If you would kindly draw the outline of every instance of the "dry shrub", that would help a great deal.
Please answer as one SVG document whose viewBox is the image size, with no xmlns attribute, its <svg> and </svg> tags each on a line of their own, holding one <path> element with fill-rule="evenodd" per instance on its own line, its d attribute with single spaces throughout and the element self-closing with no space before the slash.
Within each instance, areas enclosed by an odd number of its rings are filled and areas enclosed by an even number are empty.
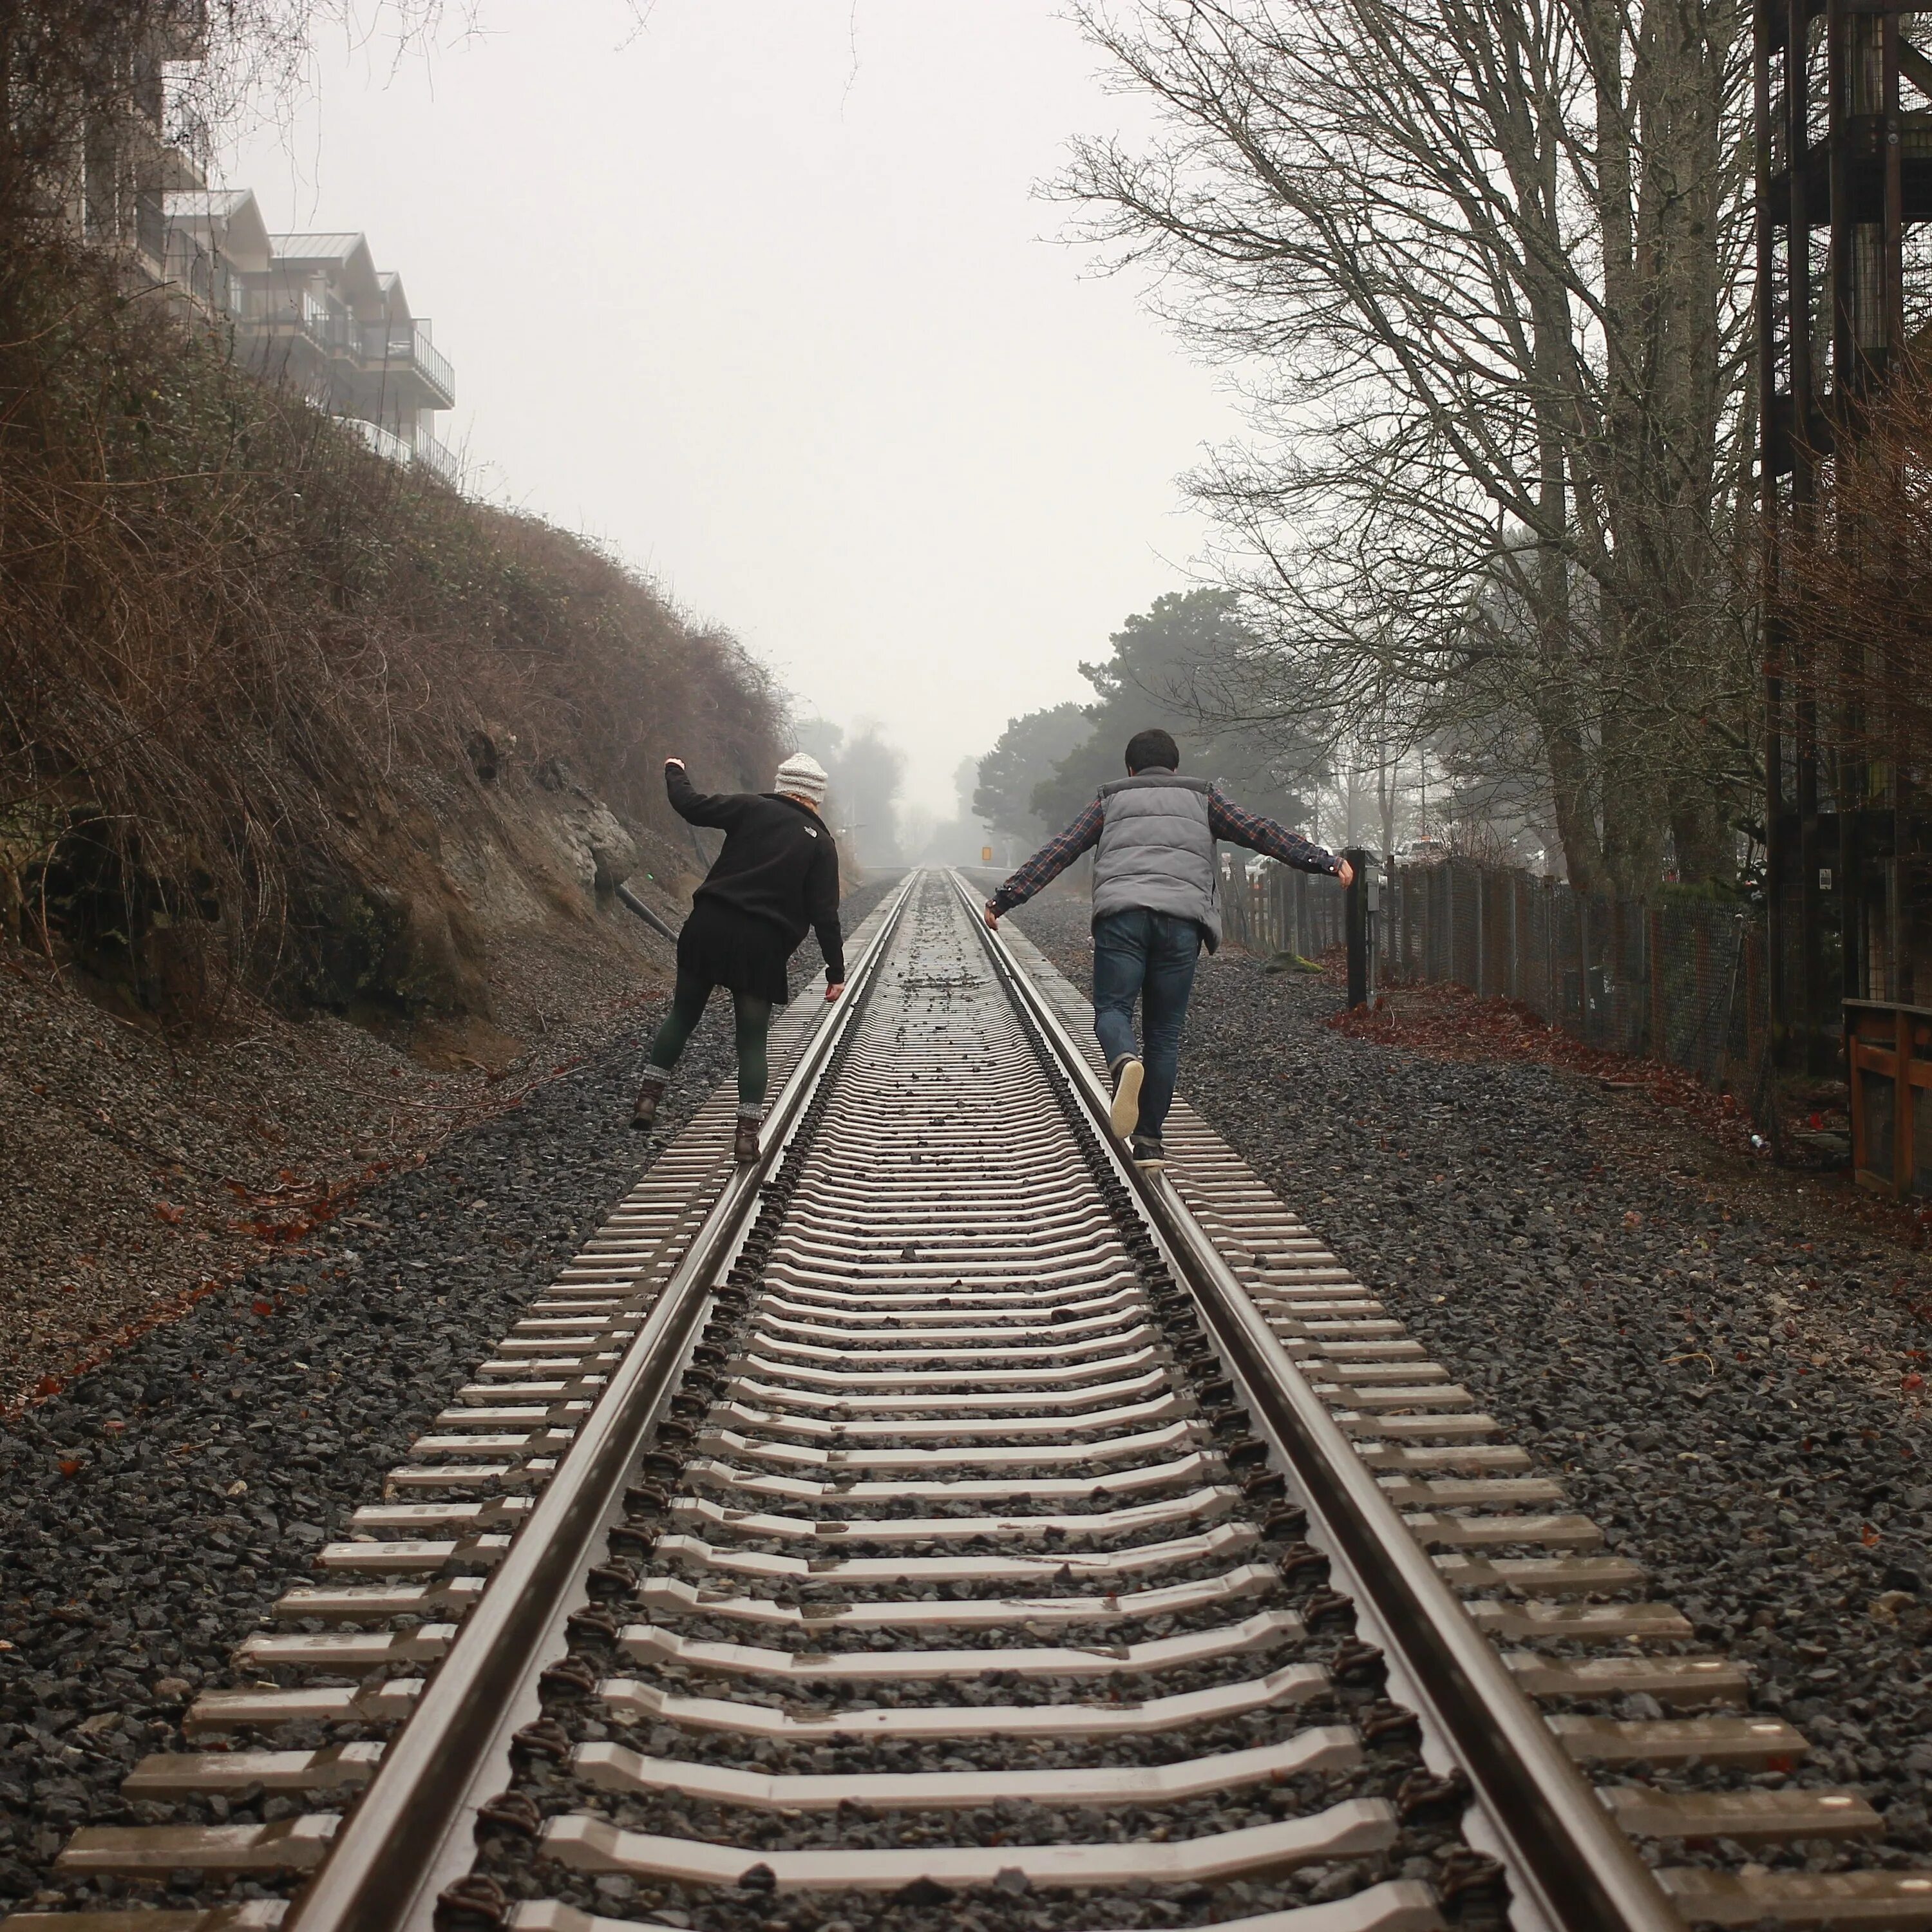
<svg viewBox="0 0 1932 1932">
<path fill-rule="evenodd" d="M 1777 568 L 1769 608 L 1784 640 L 1772 662 L 1784 685 L 1787 734 L 1795 730 L 1796 706 L 1808 699 L 1816 704 L 1818 744 L 1827 757 L 1898 764 L 1909 785 L 1921 786 L 1932 760 L 1932 366 L 1910 363 L 1881 394 L 1868 401 L 1848 454 L 1831 464 L 1818 505 L 1803 518 L 1791 514 L 1777 535 Z"/>
<path fill-rule="evenodd" d="M 122 976 L 144 1001 L 214 998 L 223 982 L 286 981 L 316 908 L 354 892 L 368 848 L 349 827 L 458 784 L 480 790 L 500 748 L 535 769 L 556 760 L 632 820 L 664 822 L 658 764 L 669 749 L 699 750 L 721 777 L 761 784 L 776 754 L 781 706 L 767 676 L 728 636 L 694 627 L 636 575 L 585 542 L 530 518 L 471 504 L 422 470 L 400 470 L 302 400 L 236 368 L 222 339 L 157 295 L 124 296 L 104 268 L 50 247 L 10 258 L 0 298 L 0 896 L 17 930 Z"/>
</svg>

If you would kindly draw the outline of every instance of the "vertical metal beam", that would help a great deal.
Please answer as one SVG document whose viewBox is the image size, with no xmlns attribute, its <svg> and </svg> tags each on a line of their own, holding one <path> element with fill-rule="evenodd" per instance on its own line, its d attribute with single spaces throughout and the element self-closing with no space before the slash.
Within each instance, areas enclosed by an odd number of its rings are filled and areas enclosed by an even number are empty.
<svg viewBox="0 0 1932 1932">
<path fill-rule="evenodd" d="M 1783 625 L 1777 611 L 1779 529 L 1784 499 L 1780 479 L 1789 445 L 1796 440 L 1798 385 L 1795 373 L 1790 380 L 1793 416 L 1788 420 L 1781 414 L 1778 379 L 1782 316 L 1784 346 L 1788 352 L 1793 338 L 1793 296 L 1789 272 L 1780 284 L 1772 186 L 1779 145 L 1775 111 L 1786 96 L 1773 90 L 1773 25 L 1782 15 L 1788 32 L 1790 9 L 1780 0 L 1760 0 L 1754 10 L 1754 100 L 1757 184 L 1754 203 L 1756 283 L 1756 316 L 1758 398 L 1760 626 L 1765 721 L 1765 876 L 1768 956 L 1774 962 L 1780 957 L 1783 916 L 1778 883 L 1787 866 L 1784 834 Z M 1774 964 L 1770 994 L 1773 1012 L 1783 1017 L 1783 984 Z M 1790 63 L 1788 39 L 1785 65 L 1787 88 Z M 1783 150 L 1790 154 L 1787 132 Z M 1790 259 L 1787 225 L 1786 267 Z"/>
<path fill-rule="evenodd" d="M 1366 1005 L 1369 997 L 1369 977 L 1367 952 L 1368 854 L 1361 849 L 1350 849 L 1342 855 L 1354 868 L 1354 878 L 1346 891 L 1345 923 L 1347 967 L 1347 1003 L 1351 1010 Z"/>
</svg>

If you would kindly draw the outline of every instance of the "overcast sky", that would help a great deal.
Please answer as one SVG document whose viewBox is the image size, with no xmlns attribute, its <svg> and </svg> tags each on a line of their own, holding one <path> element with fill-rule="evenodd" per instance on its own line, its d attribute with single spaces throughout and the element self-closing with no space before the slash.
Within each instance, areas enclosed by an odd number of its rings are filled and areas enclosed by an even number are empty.
<svg viewBox="0 0 1932 1932">
<path fill-rule="evenodd" d="M 1064 212 L 1034 198 L 1072 135 L 1136 127 L 1138 107 L 1102 92 L 1094 55 L 1050 0 L 654 0 L 638 29 L 622 0 L 483 0 L 484 32 L 395 65 L 386 48 L 325 44 L 311 100 L 236 140 L 222 160 L 224 184 L 254 188 L 272 226 L 363 230 L 456 366 L 460 407 L 445 422 L 490 493 L 609 542 L 700 616 L 729 626 L 780 673 L 802 712 L 878 722 L 910 757 L 908 799 L 946 813 L 957 760 L 986 749 L 1010 715 L 1090 692 L 1077 673 L 1126 615 L 1185 582 L 1204 532 L 1174 479 L 1237 423 L 1216 383 L 1138 308 L 1132 282 L 1094 276 L 1087 254 L 1058 242 Z"/>
</svg>

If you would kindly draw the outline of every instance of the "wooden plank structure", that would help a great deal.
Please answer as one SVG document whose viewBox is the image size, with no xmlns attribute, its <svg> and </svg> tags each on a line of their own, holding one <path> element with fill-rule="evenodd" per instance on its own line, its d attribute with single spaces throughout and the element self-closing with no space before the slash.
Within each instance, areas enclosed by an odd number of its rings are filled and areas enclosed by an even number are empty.
<svg viewBox="0 0 1932 1932">
<path fill-rule="evenodd" d="M 1932 1191 L 1932 1098 L 1921 1104 L 1919 1093 L 1932 1088 L 1932 1010 L 1882 1001 L 1856 1000 L 1846 1002 L 1846 1044 L 1851 1090 L 1854 1174 L 1859 1184 L 1900 1199 L 1910 1192 Z"/>
</svg>

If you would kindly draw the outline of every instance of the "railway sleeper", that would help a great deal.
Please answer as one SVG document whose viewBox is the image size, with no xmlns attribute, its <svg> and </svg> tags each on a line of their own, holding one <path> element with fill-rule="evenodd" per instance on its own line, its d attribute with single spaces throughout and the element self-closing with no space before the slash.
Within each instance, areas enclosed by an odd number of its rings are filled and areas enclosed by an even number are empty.
<svg viewBox="0 0 1932 1932">
<path fill-rule="evenodd" d="M 855 1805 L 880 1811 L 944 1810 L 984 1806 L 1002 1801 L 1095 1806 L 1168 1804 L 1316 1773 L 1352 1769 L 1363 1760 L 1360 1738 L 1348 1726 L 1312 1726 L 1274 1744 L 1157 1765 L 1000 1771 L 776 1774 L 701 1762 L 648 1757 L 614 1743 L 596 1742 L 576 1746 L 569 1759 L 574 1771 L 596 1789 L 632 1795 L 667 1792 L 718 1804 L 773 1810 L 834 1811 Z"/>
<path fill-rule="evenodd" d="M 747 1852 L 733 1847 L 626 1830 L 598 1817 L 568 1814 L 546 1821 L 538 1846 L 542 1855 L 576 1869 L 655 1877 L 694 1886 L 740 1886 L 754 1866 L 769 1871 L 774 1889 L 897 1891 L 917 1881 L 950 1888 L 994 1883 L 1006 1872 L 1020 1873 L 1030 1886 L 1047 1888 L 1198 1883 L 1291 1872 L 1312 1863 L 1382 1850 L 1395 1841 L 1398 1826 L 1393 1806 L 1379 1799 L 1350 1799 L 1316 1815 L 1176 1841 L 848 1849 Z"/>
<path fill-rule="evenodd" d="M 784 1678 L 801 1682 L 884 1682 L 895 1678 L 977 1678 L 994 1672 L 1039 1676 L 1102 1676 L 1173 1668 L 1226 1658 L 1306 1639 L 1303 1620 L 1288 1611 L 1261 1612 L 1232 1626 L 1105 1646 L 1004 1647 L 982 1650 L 784 1652 L 686 1638 L 652 1624 L 624 1627 L 617 1639 L 627 1654 L 639 1660 L 716 1672 Z"/>
<path fill-rule="evenodd" d="M 341 1822 L 337 1814 L 314 1813 L 269 1823 L 227 1825 L 101 1826 L 81 1828 L 55 1859 L 55 1870 L 65 1875 L 108 1874 L 122 1876 L 164 1876 L 182 1869 L 224 1874 L 273 1874 L 310 1871 L 321 1863 Z"/>
</svg>

